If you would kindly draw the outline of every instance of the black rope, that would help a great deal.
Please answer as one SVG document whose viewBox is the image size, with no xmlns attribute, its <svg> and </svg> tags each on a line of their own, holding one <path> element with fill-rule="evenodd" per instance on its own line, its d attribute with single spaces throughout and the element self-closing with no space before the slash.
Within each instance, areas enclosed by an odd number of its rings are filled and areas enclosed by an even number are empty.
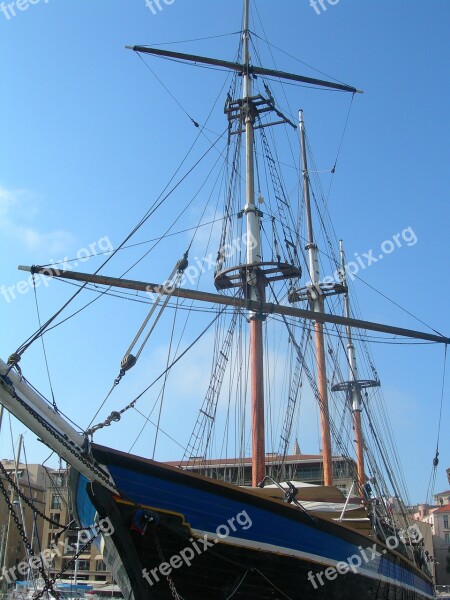
<svg viewBox="0 0 450 600">
<path fill-rule="evenodd" d="M 169 237 L 173 237 L 188 232 L 195 230 L 196 231 L 201 228 L 222 221 L 227 217 L 223 216 L 203 223 L 200 223 L 192 227 L 185 228 L 172 233 L 168 233 L 161 236 L 140 242 L 135 243 L 122 246 L 119 251 L 125 250 L 136 247 L 156 242 L 159 242 Z M 68 264 L 79 260 L 79 257 L 74 257 L 69 259 L 65 258 L 64 260 L 38 265 L 41 267 L 53 267 L 62 264 Z M 82 258 L 92 258 L 98 256 L 109 255 L 111 251 L 107 249 L 107 251 L 90 254 Z M 235 214 L 230 216 L 236 216 Z"/>
<path fill-rule="evenodd" d="M 113 252 L 107 258 L 94 273 L 94 275 L 99 273 L 104 267 L 140 228 L 158 209 L 194 170 L 217 144 L 222 135 L 213 143 L 209 147 L 194 164 L 178 181 L 170 190 L 167 194 L 163 195 L 187 158 L 198 139 L 201 133 L 199 133 L 184 158 L 167 185 L 144 216 L 140 221 Z M 15 353 L 19 358 L 28 347 L 41 336 L 46 330 L 50 330 L 49 326 L 65 309 L 86 286 L 88 282 L 85 282 L 41 328 L 40 328 L 21 345 Z M 88 306 L 97 300 L 99 296 L 71 315 L 56 324 L 52 328 L 57 327 L 83 310 Z M 10 365 L 8 371 L 14 366 Z"/>
<path fill-rule="evenodd" d="M 3 475 L 8 482 L 15 491 L 16 493 L 31 509 L 34 512 L 43 519 L 54 526 L 56 528 L 61 530 L 61 532 L 66 531 L 81 531 L 90 529 L 77 527 L 72 525 L 72 521 L 65 525 L 62 524 L 50 518 L 41 511 L 36 507 L 33 501 L 26 497 L 24 493 L 21 491 L 19 486 L 17 485 L 4 467 L 0 461 L 0 469 Z"/>
<path fill-rule="evenodd" d="M 439 445 L 440 435 L 442 416 L 443 404 L 445 384 L 446 371 L 447 353 L 447 345 L 445 345 L 444 356 L 444 363 L 442 383 L 441 392 L 440 406 L 438 426 L 437 442 L 436 451 L 438 451 Z"/>
<path fill-rule="evenodd" d="M 32 389 L 50 406 L 52 405 L 52 404 L 49 399 L 44 396 L 26 377 L 22 377 L 23 382 L 24 382 Z M 72 419 L 65 413 L 60 409 L 58 411 L 59 415 L 60 415 L 66 419 L 73 427 L 79 431 L 81 431 L 81 427 Z"/>
<path fill-rule="evenodd" d="M 175 305 L 170 305 L 168 302 L 167 306 L 175 309 L 175 311 L 182 310 L 189 311 L 175 352 L 176 355 L 178 353 L 182 338 L 186 329 L 189 318 L 192 312 L 198 311 L 203 312 L 216 312 L 217 309 L 213 307 L 210 309 L 205 310 L 203 307 L 199 309 L 193 307 L 194 301 L 191 302 L 189 306 L 183 306 L 183 301 L 179 302 L 179 297 L 177 297 Z M 159 400 L 162 391 L 158 396 L 144 423 L 129 450 L 130 453 L 137 442 L 149 421 L 154 426 L 159 430 L 159 426 L 152 422 L 150 418 Z M 189 247 L 190 249 L 197 234 L 199 226 L 192 228 L 194 231 Z M 203 217 L 209 204 L 210 197 L 206 202 L 200 219 Z M 211 240 L 212 229 L 211 229 L 208 243 L 205 253 L 205 255 L 208 251 Z M 174 441 L 168 434 L 161 429 L 162 433 Z M 223 314 L 229 311 L 228 307 L 224 307 Z M 173 332 L 172 330 L 171 345 L 172 345 Z M 197 287 L 198 289 L 199 281 L 198 279 Z M 213 219 L 212 223 L 216 221 Z M 169 350 L 169 357 L 170 355 L 170 348 Z M 180 447 L 182 446 L 176 442 Z"/>
<path fill-rule="evenodd" d="M 20 521 L 12 503 L 8 495 L 8 492 L 3 483 L 2 479 L 0 477 L 0 493 L 2 494 L 7 505 L 11 516 L 21 537 L 29 556 L 35 557 L 35 554 L 31 544 L 25 532 L 23 524 Z M 55 597 L 59 600 L 60 596 L 53 588 L 53 583 L 47 576 L 45 569 L 42 564 L 36 568 L 45 582 L 45 587 L 47 591 L 51 591 Z"/>
<path fill-rule="evenodd" d="M 283 596 L 285 598 L 288 600 L 294 600 L 289 596 L 287 595 L 281 590 L 272 582 L 258 569 L 254 569 L 255 573 L 256 572 L 268 582 L 270 586 Z"/>
<path fill-rule="evenodd" d="M 118 412 L 113 411 L 109 417 L 103 422 L 91 428 L 92 424 L 118 384 L 119 385 L 127 370 L 136 364 L 138 358 L 148 340 L 149 336 L 156 325 L 167 305 L 170 298 L 176 290 L 180 278 L 188 264 L 187 258 L 188 256 L 188 251 L 186 251 L 181 259 L 177 262 L 168 279 L 171 283 L 171 291 L 168 291 L 166 297 L 155 318 L 154 323 L 142 344 L 136 356 L 131 356 L 131 351 L 134 347 L 143 333 L 151 317 L 158 306 L 163 296 L 163 291 L 159 292 L 158 297 L 155 302 L 152 302 L 152 307 L 126 353 L 125 357 L 133 359 L 129 367 L 125 367 L 122 362 L 119 374 L 115 379 L 108 393 L 92 418 L 84 434 L 92 436 L 95 431 L 104 427 L 111 425 L 113 421 L 120 421 L 120 416 Z"/>
<path fill-rule="evenodd" d="M 42 550 L 41 540 L 38 529 L 37 524 L 37 513 L 33 509 L 33 516 L 32 541 L 35 534 L 36 537 L 38 550 L 40 554 L 39 554 L 41 566 L 44 568 L 44 562 L 43 558 L 41 554 Z M 28 468 L 27 454 L 26 453 L 25 443 L 23 441 L 23 450 L 26 469 L 28 492 L 31 499 L 32 497 L 32 490 L 31 485 L 30 472 Z"/>
<path fill-rule="evenodd" d="M 146 422 L 145 426 L 148 422 L 156 428 L 158 426 L 150 419 L 149 415 L 146 415 L 134 406 L 133 405 L 133 410 L 139 414 Z M 160 426 L 160 430 L 163 435 L 164 435 L 171 441 L 182 449 L 184 450 L 184 446 L 181 444 L 174 438 L 163 429 Z M 131 448 L 134 446 L 137 441 L 137 437 L 136 439 Z M 142 428 L 141 432 L 144 429 Z"/>
<path fill-rule="evenodd" d="M 159 430 L 160 430 L 160 424 L 162 412 L 163 405 L 165 396 L 165 392 L 169 371 L 167 371 L 165 375 L 161 392 L 160 404 L 159 409 L 153 448 L 152 459 L 154 460 L 155 456 Z M 173 340 L 175 331 L 176 321 L 178 313 L 176 307 L 172 325 L 170 338 L 168 351 L 166 363 L 166 368 L 168 367 L 172 350 Z M 177 296 L 177 305 L 179 300 Z"/>
<path fill-rule="evenodd" d="M 285 315 L 282 315 L 282 320 L 287 330 L 289 338 L 295 349 L 298 357 L 301 362 L 311 388 L 320 408 L 323 409 L 323 401 L 318 389 L 317 378 L 313 376 L 313 373 L 306 363 L 306 359 L 296 339 L 292 332 L 291 325 L 289 321 Z M 330 426 L 330 432 L 334 437 L 334 442 L 340 450 L 342 456 L 350 461 L 351 457 L 344 440 L 341 436 L 337 426 L 333 419 L 331 418 L 330 409 L 328 409 L 328 414 Z M 278 305 L 279 303 L 273 285 L 269 281 L 269 286 L 274 297 Z"/>
<path fill-rule="evenodd" d="M 150 66 L 144 59 L 139 52 L 135 52 L 147 68 L 153 75 L 178 106 L 182 111 L 186 115 L 196 128 L 200 127 L 199 123 L 190 115 L 174 95 L 158 76 L 155 72 Z"/>
<path fill-rule="evenodd" d="M 338 160 L 343 142 L 347 128 L 354 99 L 355 94 L 353 92 L 351 100 L 343 130 L 336 157 L 333 167 L 330 174 L 334 175 L 336 170 Z M 332 176 L 327 196 L 327 203 L 329 198 L 329 197 L 333 180 Z"/>
<path fill-rule="evenodd" d="M 45 345 L 43 336 L 41 336 L 41 340 L 44 357 L 48 379 L 52 398 L 52 404 L 54 409 L 58 414 L 58 408 L 56 402 L 53 388 L 50 373 Z M 42 326 L 41 320 L 38 301 L 35 280 L 35 275 L 36 274 L 32 273 L 32 278 L 34 295 L 35 303 L 37 313 L 39 328 L 40 330 Z"/>
<path fill-rule="evenodd" d="M 146 299 L 142 296 L 136 296 L 136 292 L 128 292 L 125 290 L 118 290 L 114 292 L 110 291 L 106 291 L 102 292 L 98 290 L 95 284 L 86 286 L 86 290 L 99 294 L 102 293 L 108 296 L 117 298 L 126 301 L 139 303 L 147 305 L 152 304 L 152 301 Z M 187 306 L 180 304 L 178 310 L 190 311 L 195 312 L 199 312 L 207 314 L 216 312 L 215 307 L 204 307 L 203 305 Z M 65 280 L 58 280 L 62 283 L 80 288 L 80 285 L 73 281 Z M 226 307 L 224 311 L 233 314 L 234 308 L 232 307 Z M 173 303 L 168 303 L 167 307 L 174 309 L 177 306 Z M 77 427 L 80 431 L 81 428 Z"/>
<path fill-rule="evenodd" d="M 385 299 L 404 312 L 423 325 L 428 328 L 439 336 L 444 337 L 442 333 L 438 331 L 402 306 L 393 300 L 376 288 L 370 284 L 358 275 L 353 273 L 353 276 L 377 293 Z"/>
<path fill-rule="evenodd" d="M 107 420 L 114 421 L 120 420 L 121 416 L 130 409 L 135 407 L 135 405 L 149 389 L 150 389 L 162 378 L 170 371 L 172 367 L 184 357 L 186 353 L 190 351 L 193 346 L 203 337 L 225 310 L 226 306 L 224 306 L 217 314 L 214 318 L 195 339 L 177 358 L 172 361 L 170 365 L 137 396 L 129 403 L 119 411 L 113 411 Z M 94 430 L 99 426 L 96 426 L 90 430 Z M 112 392 L 113 387 L 108 395 Z"/>
<path fill-rule="evenodd" d="M 286 52 L 272 43 L 268 42 L 268 40 L 258 35 L 254 32 L 250 33 L 264 42 L 268 45 L 279 51 L 287 56 L 319 73 L 338 83 L 345 85 L 348 85 L 340 80 L 339 80 L 326 73 L 319 70 L 305 62 L 301 60 L 297 57 Z M 258 15 L 259 17 L 259 12 Z"/>
<path fill-rule="evenodd" d="M 220 38 L 223 37 L 227 37 L 235 35 L 239 35 L 242 34 L 242 31 L 238 31 L 225 34 L 220 34 L 213 36 L 209 36 L 200 38 L 196 38 L 185 40 L 181 40 L 169 42 L 159 43 L 153 43 L 145 45 L 145 47 L 154 47 L 184 43 L 188 43 L 197 41 L 201 41 Z"/>
<path fill-rule="evenodd" d="M 357 274 L 353 273 L 353 277 L 357 279 L 374 291 L 389 302 L 435 333 L 442 337 L 446 337 L 441 332 L 435 329 L 430 325 L 422 320 L 418 317 L 396 302 L 388 296 L 370 284 Z M 340 267 L 338 261 L 334 256 L 329 254 L 323 250 L 319 248 L 318 249 L 319 254 L 328 259 L 335 265 Z M 307 238 L 299 235 L 299 240 L 303 242 L 307 243 Z M 282 223 L 276 214 L 274 218 L 282 224 Z M 313 194 L 314 199 L 317 201 L 315 195 Z M 427 343 L 438 343 L 436 342 L 424 342 Z M 417 342 L 420 343 L 425 343 L 423 342 Z"/>
<path fill-rule="evenodd" d="M 62 503 L 67 507 L 68 513 L 69 511 L 69 505 L 65 498 L 63 494 L 62 495 L 59 488 L 55 483 L 54 478 L 53 476 L 45 465 L 44 462 L 42 465 L 47 474 L 48 478 L 49 478 L 52 490 L 52 492 L 60 498 Z M 61 478 L 61 465 L 59 471 L 59 475 Z M 48 457 L 50 458 L 54 453 L 53 451 L 52 454 Z M 59 457 L 60 462 L 61 464 L 61 457 Z"/>
<path fill-rule="evenodd" d="M 446 370 L 447 356 L 447 346 L 446 344 L 444 354 L 444 362 L 442 383 L 441 390 L 440 406 L 439 413 L 437 435 L 437 439 L 436 446 L 435 455 L 432 462 L 432 470 L 426 496 L 427 502 L 431 504 L 432 497 L 435 486 L 435 484 L 437 473 L 437 468 L 439 464 L 439 450 L 440 436 L 442 416 L 445 385 Z"/>
<path fill-rule="evenodd" d="M 236 587 L 231 593 L 225 600 L 230 600 L 233 598 L 240 588 L 249 571 L 250 570 L 246 570 L 244 574 L 238 583 Z"/>
</svg>

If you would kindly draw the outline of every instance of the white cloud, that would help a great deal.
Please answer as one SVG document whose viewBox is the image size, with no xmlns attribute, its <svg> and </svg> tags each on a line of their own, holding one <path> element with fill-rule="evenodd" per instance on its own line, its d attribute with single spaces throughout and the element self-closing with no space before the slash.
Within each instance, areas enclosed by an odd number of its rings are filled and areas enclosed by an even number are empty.
<svg viewBox="0 0 450 600">
<path fill-rule="evenodd" d="M 25 189 L 8 189 L 0 185 L 0 230 L 2 235 L 20 243 L 37 254 L 45 253 L 48 259 L 55 254 L 64 252 L 76 240 L 72 233 L 60 229 L 51 231 L 41 231 L 29 224 L 36 219 L 39 213 L 38 201 L 35 194 Z"/>
</svg>

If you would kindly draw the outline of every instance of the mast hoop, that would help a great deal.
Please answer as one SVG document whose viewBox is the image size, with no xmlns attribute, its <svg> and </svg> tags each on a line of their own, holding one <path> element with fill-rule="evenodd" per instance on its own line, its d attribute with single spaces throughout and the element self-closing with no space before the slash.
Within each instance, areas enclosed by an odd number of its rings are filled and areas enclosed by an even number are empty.
<svg viewBox="0 0 450 600">
<path fill-rule="evenodd" d="M 369 388 L 380 387 L 381 382 L 377 380 L 358 380 L 354 381 L 346 381 L 338 383 L 332 386 L 331 389 L 333 392 L 346 391 L 350 391 L 358 389 L 364 389 Z"/>
<path fill-rule="evenodd" d="M 314 296 L 325 297 L 336 295 L 345 294 L 348 292 L 348 287 L 340 283 L 332 283 L 330 284 L 318 283 L 316 284 L 311 284 L 301 288 L 291 288 L 288 293 L 288 300 L 290 303 L 294 303 L 302 301 L 310 301 L 315 299 Z"/>
</svg>

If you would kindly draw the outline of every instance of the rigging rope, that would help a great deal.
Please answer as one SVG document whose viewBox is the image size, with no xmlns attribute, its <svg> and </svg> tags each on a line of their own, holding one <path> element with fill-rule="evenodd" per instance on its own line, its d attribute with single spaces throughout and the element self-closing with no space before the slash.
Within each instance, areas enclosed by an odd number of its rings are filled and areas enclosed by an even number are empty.
<svg viewBox="0 0 450 600">
<path fill-rule="evenodd" d="M 35 513 L 44 520 L 51 524 L 55 528 L 61 530 L 61 533 L 65 531 L 80 531 L 89 530 L 89 528 L 78 527 L 73 525 L 73 520 L 66 525 L 64 525 L 52 519 L 46 515 L 36 507 L 32 499 L 27 498 L 18 485 L 14 481 L 8 472 L 0 461 L 0 470 L 5 478 L 17 494 L 31 509 Z"/>
<path fill-rule="evenodd" d="M 162 286 L 154 303 L 142 325 L 124 356 L 122 360 L 120 372 L 109 392 L 92 419 L 88 427 L 90 428 L 93 422 L 109 398 L 115 388 L 120 382 L 127 370 L 131 369 L 136 363 L 143 349 L 161 316 L 164 310 L 169 304 L 171 298 L 181 280 L 183 274 L 188 265 L 187 257 L 192 246 L 199 229 L 199 223 L 196 227 L 192 228 L 194 231 L 187 249 L 182 258 L 177 263 L 165 284 Z M 157 307 L 163 295 L 165 295 L 165 299 L 157 314 L 156 318 L 137 353 L 134 357 L 131 352 L 144 330 Z M 88 433 L 92 435 L 96 429 L 111 425 L 112 422 L 120 420 L 120 414 L 115 411 L 105 421 L 90 429 Z M 166 231 L 167 234 L 180 217 L 184 213 L 201 190 L 204 184 L 202 185 L 193 198 L 183 209 Z M 154 246 L 121 275 L 126 274 L 144 258 L 157 244 Z M 208 200 L 205 204 L 200 220 L 204 217 L 208 204 Z M 178 297 L 177 299 L 176 308 L 178 308 Z M 212 224 L 217 220 L 213 219 Z M 157 243 L 162 239 L 158 238 Z M 217 159 L 214 166 L 218 163 Z M 106 289 L 103 293 L 107 293 Z"/>
<path fill-rule="evenodd" d="M 224 311 L 223 307 L 214 318 L 202 331 L 188 347 L 176 358 L 172 361 L 170 365 L 137 396 L 129 403 L 119 411 L 113 411 L 109 417 L 103 422 L 85 431 L 85 435 L 90 435 L 98 429 L 112 424 L 112 422 L 116 422 L 120 420 L 121 416 L 130 409 L 135 408 L 135 405 L 149 389 L 150 389 L 176 364 L 184 357 L 186 353 L 190 351 L 193 346 L 203 337 Z M 102 405 L 106 402 L 106 398 Z M 112 390 L 111 390 L 108 395 L 109 396 Z M 95 414 L 97 415 L 99 411 Z"/>
<path fill-rule="evenodd" d="M 199 138 L 199 133 L 179 166 L 164 189 L 152 205 L 139 222 L 119 245 L 107 258 L 93 274 L 98 274 L 104 267 L 142 226 L 158 209 L 196 168 L 216 145 L 221 138 L 223 134 L 216 139 L 194 164 L 178 181 L 165 196 L 164 194 L 188 157 Z M 51 318 L 21 345 L 8 361 L 9 368 L 6 375 L 12 367 L 16 367 L 22 355 L 32 343 L 34 343 L 49 327 L 54 321 L 65 309 L 81 292 L 86 287 L 87 283 L 86 281 L 63 305 Z M 52 329 L 66 321 L 97 300 L 99 296 L 77 311 L 62 321 L 53 326 Z"/>
<path fill-rule="evenodd" d="M 373 404 L 379 410 L 381 418 L 377 416 L 377 427 L 379 438 L 385 438 L 390 447 L 388 451 L 383 442 L 383 450 L 387 458 L 392 456 L 397 468 L 397 474 L 399 477 L 403 488 L 404 498 L 407 499 L 408 495 L 405 477 L 402 470 L 393 432 L 385 406 L 382 391 L 379 389 L 375 392 L 378 402 Z M 361 343 L 367 364 L 372 373 L 374 380 L 380 380 L 366 342 L 371 341 L 374 343 L 412 345 L 421 344 L 425 342 L 402 342 L 395 338 L 388 342 L 384 336 L 380 342 L 375 335 L 368 335 L 354 334 L 354 341 L 359 341 Z M 415 318 L 420 321 L 417 317 L 374 288 L 372 288 L 381 295 Z M 390 464 L 391 471 L 393 476 L 396 481 L 396 486 L 398 486 L 397 478 L 394 474 L 394 470 Z M 322 196 L 323 207 L 326 212 L 326 205 Z M 363 283 L 367 283 L 361 277 L 357 276 Z M 384 435 L 381 434 L 381 430 L 384 426 Z M 427 327 L 431 327 L 427 324 L 421 321 Z M 330 254 L 334 256 L 333 249 Z M 361 310 L 356 312 L 361 315 Z M 381 474 L 378 476 L 381 481 Z M 390 457 L 387 461 L 390 463 Z M 321 254 L 326 255 L 322 251 Z M 368 406 L 367 410 L 371 410 Z"/>
<path fill-rule="evenodd" d="M 158 43 L 153 43 L 149 46 L 159 47 L 157 46 L 172 45 L 182 43 L 187 43 L 207 40 L 214 39 L 236 35 L 241 35 L 242 33 L 241 31 L 232 32 L 227 34 L 221 34 L 199 38 L 195 38 L 186 40 L 180 40 L 168 42 Z"/>
<path fill-rule="evenodd" d="M 131 352 L 138 341 L 153 314 L 162 298 L 165 294 L 165 299 L 151 327 L 134 358 L 133 365 L 134 366 L 163 312 L 180 281 L 183 274 L 188 265 L 188 252 L 185 252 L 182 259 L 179 260 L 166 281 L 163 288 L 159 292 L 157 297 L 152 307 L 126 352 L 122 363 L 126 363 L 129 356 L 131 356 Z"/>
<path fill-rule="evenodd" d="M 177 99 L 174 95 L 157 75 L 147 62 L 144 59 L 139 52 L 135 52 L 147 68 L 153 75 L 158 81 L 165 90 L 189 119 L 197 129 L 200 127 L 199 123 L 195 120 L 189 114 Z"/>
<path fill-rule="evenodd" d="M 290 229 L 288 216 L 293 226 L 294 222 L 292 211 L 277 164 L 269 145 L 264 129 L 261 129 L 261 137 L 263 148 L 263 153 L 267 160 L 269 173 L 273 189 L 274 196 L 276 203 L 276 214 L 278 219 L 281 224 L 285 246 L 283 250 L 285 261 L 297 266 L 299 266 L 299 262 L 296 245 L 290 234 L 292 230 Z M 273 227 L 275 223 L 275 216 L 273 213 L 272 218 Z"/>
<path fill-rule="evenodd" d="M 216 345 L 213 361 L 212 372 L 209 385 L 201 408 L 182 459 L 179 464 L 179 467 L 186 459 L 190 465 L 195 465 L 199 461 L 205 463 L 211 439 L 212 430 L 214 425 L 219 397 L 222 386 L 226 368 L 228 363 L 236 324 L 239 312 L 236 308 L 226 334 L 224 342 L 220 348 Z"/>
<path fill-rule="evenodd" d="M 1 478 L 0 479 L 0 492 L 3 496 L 8 507 L 11 516 L 15 524 L 29 555 L 35 558 L 35 553 L 29 540 L 25 533 L 23 525 L 20 521 L 16 513 L 13 505 L 9 497 L 6 489 Z M 41 575 L 45 582 L 47 590 L 51 590 L 55 598 L 59 599 L 59 593 L 53 590 L 51 579 L 48 578 L 44 566 L 42 565 L 37 566 L 37 570 Z"/>
<path fill-rule="evenodd" d="M 328 202 L 331 191 L 332 184 L 334 180 L 334 176 L 336 169 L 343 142 L 347 128 L 354 99 L 355 94 L 353 93 L 351 97 L 350 105 L 348 110 L 347 117 L 345 122 L 343 132 L 339 144 L 334 164 L 331 170 L 332 177 L 331 178 L 327 195 L 326 201 Z"/>
<path fill-rule="evenodd" d="M 179 303 L 179 298 L 177 297 L 175 305 L 168 304 L 171 308 L 175 308 L 176 311 L 181 310 L 187 311 L 187 315 L 180 336 L 175 352 L 175 356 L 177 355 L 190 317 L 192 312 L 196 312 L 198 311 L 208 313 L 217 311 L 214 307 L 206 309 L 202 307 L 200 308 L 194 307 L 194 301 L 192 300 L 189 306 L 184 306 L 184 300 Z M 131 452 L 144 430 L 148 422 L 152 423 L 154 426 L 168 437 L 174 441 L 171 437 L 149 419 L 159 401 L 164 389 L 163 387 L 154 403 L 145 421 L 129 450 Z M 200 217 L 200 221 L 203 218 L 210 203 L 212 192 L 211 195 L 206 199 L 203 211 Z M 211 227 L 209 237 L 205 251 L 205 256 L 209 256 L 208 252 L 213 234 L 213 228 Z M 199 230 L 199 226 L 192 228 L 194 232 L 188 248 L 190 249 Z M 200 265 L 196 256 L 197 265 L 201 268 L 197 282 L 197 290 L 199 286 L 202 274 L 205 270 Z M 218 204 L 220 195 L 217 195 L 218 199 L 216 204 L 214 216 L 216 215 L 218 208 Z M 217 219 L 213 219 L 209 224 L 213 224 L 219 220 Z M 230 312 L 225 306 L 224 314 Z M 176 443 L 182 448 L 181 444 Z"/>
<path fill-rule="evenodd" d="M 272 47 L 277 50 L 289 57 L 302 64 L 338 83 L 345 85 L 348 85 L 343 82 L 339 80 L 324 72 L 317 69 L 311 65 L 301 60 L 297 57 L 286 52 L 272 43 L 268 42 L 268 40 L 258 35 L 254 32 L 250 32 L 255 36 L 265 42 L 268 46 Z M 334 91 L 332 90 L 324 90 L 327 91 Z"/>
<path fill-rule="evenodd" d="M 292 428 L 296 410 L 299 394 L 303 384 L 303 375 L 304 367 L 303 363 L 297 350 L 295 358 L 295 365 L 291 379 L 288 395 L 288 402 L 284 419 L 282 432 L 281 432 L 278 455 L 282 457 L 278 466 L 277 477 L 279 480 L 282 474 L 282 469 L 288 453 L 289 444 L 291 440 Z M 302 336 L 298 346 L 301 348 L 301 354 L 305 355 L 306 346 L 309 341 L 309 337 L 305 328 L 302 329 Z"/>
<path fill-rule="evenodd" d="M 120 251 L 156 242 L 159 242 L 167 238 L 179 235 L 192 231 L 196 231 L 201 228 L 222 221 L 228 217 L 217 217 L 215 219 L 198 224 L 194 226 L 185 228 L 172 233 L 168 232 L 161 236 L 132 244 L 125 245 L 120 248 Z M 70 258 L 66 258 L 63 260 L 39 265 L 42 267 L 50 267 L 62 264 L 68 264 L 79 260 L 78 256 Z M 98 256 L 109 255 L 111 250 L 107 250 L 107 251 L 95 253 L 83 256 L 83 260 Z M 229 215 L 232 217 L 238 215 Z"/>
<path fill-rule="evenodd" d="M 146 424 L 149 423 L 155 427 L 156 429 L 157 425 L 148 417 L 150 416 L 146 415 L 136 408 L 136 406 L 133 406 L 133 410 L 137 413 L 145 420 L 145 424 L 140 433 L 142 432 Z M 164 435 L 171 441 L 176 445 L 183 450 L 184 446 L 180 443 L 163 429 L 160 426 L 159 431 Z M 139 436 L 137 436 L 137 437 L 130 449 L 130 453 L 135 443 L 136 443 Z"/>
<path fill-rule="evenodd" d="M 438 421 L 437 436 L 436 449 L 432 464 L 433 464 L 432 470 L 428 487 L 426 497 L 426 502 L 431 504 L 432 496 L 435 488 L 435 484 L 437 473 L 437 469 L 439 462 L 439 447 L 441 426 L 443 407 L 444 394 L 445 386 L 446 368 L 447 358 L 447 346 L 446 344 L 444 354 L 444 362 L 441 392 L 439 415 Z"/>
<path fill-rule="evenodd" d="M 41 336 L 42 349 L 43 351 L 46 368 L 50 389 L 52 398 L 52 402 L 54 410 L 58 413 L 58 409 L 55 398 L 48 362 L 46 350 L 43 336 Z M 32 277 L 34 296 L 38 320 L 39 328 L 40 330 L 42 327 L 38 302 L 37 295 L 35 279 L 35 275 L 36 274 L 32 273 Z"/>
<path fill-rule="evenodd" d="M 160 405 L 158 415 L 156 430 L 153 449 L 152 458 L 154 461 L 155 456 L 159 430 L 160 429 L 160 425 L 162 410 L 165 395 L 165 391 L 169 372 L 168 370 L 165 375 L 161 392 Z M 166 370 L 169 365 L 169 363 L 172 351 L 172 347 L 175 329 L 176 323 L 177 314 L 177 305 L 175 312 L 172 324 L 171 334 L 170 338 L 169 345 L 166 362 Z M 177 296 L 177 304 L 178 306 L 179 299 Z"/>
<path fill-rule="evenodd" d="M 283 592 L 272 582 L 258 569 L 254 569 L 254 571 L 260 574 L 263 579 L 265 579 L 273 589 L 274 589 L 285 598 L 288 600 L 294 600 L 289 596 L 287 595 Z"/>
<path fill-rule="evenodd" d="M 313 375 L 312 372 L 306 362 L 305 357 L 298 343 L 295 338 L 289 323 L 285 316 L 283 314 L 283 320 L 289 335 L 289 339 L 294 346 L 298 354 L 299 359 L 301 362 L 314 395 L 320 407 L 323 407 L 323 403 L 321 395 L 320 395 L 316 379 Z M 338 428 L 328 412 L 328 414 L 330 429 L 334 437 L 334 441 L 337 445 L 343 457 L 346 458 L 351 459 L 350 455 L 344 441 L 341 437 Z"/>
<path fill-rule="evenodd" d="M 41 566 L 44 567 L 44 562 L 43 558 L 41 554 L 42 549 L 41 545 L 41 541 L 37 524 L 37 516 L 36 511 L 33 510 L 32 541 L 36 535 L 37 544 Z M 23 450 L 26 469 L 25 469 L 27 477 L 28 493 L 31 499 L 32 495 L 32 490 L 31 485 L 30 472 L 28 468 L 28 464 L 25 446 L 24 441 L 22 445 Z M 33 583 L 36 591 L 36 583 L 35 579 L 34 574 L 30 567 L 30 573 Z M 27 548 L 28 559 L 30 559 L 30 555 Z M 33 548 L 33 543 L 31 543 L 31 544 Z"/>
<path fill-rule="evenodd" d="M 285 88 L 285 81 L 281 79 L 277 79 L 282 91 L 288 108 L 288 113 L 292 121 L 295 122 L 296 118 L 293 113 Z M 270 54 L 275 69 L 278 70 L 278 66 L 271 48 L 271 44 L 268 43 L 265 29 L 256 5 L 255 6 L 256 12 L 263 32 L 265 37 L 265 41 L 269 49 Z M 287 134 L 286 128 L 285 128 L 287 144 L 288 144 L 291 156 L 293 161 L 294 169 L 298 171 L 298 166 L 296 163 L 295 153 L 290 138 Z M 273 98 L 272 93 L 269 88 L 266 78 L 263 77 L 264 86 L 270 98 Z M 251 37 L 251 41 L 261 65 L 263 63 L 259 57 L 259 50 Z M 256 39 L 263 39 L 258 36 L 255 33 Z"/>
</svg>

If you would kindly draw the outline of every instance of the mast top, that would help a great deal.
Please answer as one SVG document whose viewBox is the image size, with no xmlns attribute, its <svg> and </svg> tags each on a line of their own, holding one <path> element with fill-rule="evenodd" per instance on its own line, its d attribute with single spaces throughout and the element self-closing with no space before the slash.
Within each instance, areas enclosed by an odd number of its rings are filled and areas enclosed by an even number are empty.
<svg viewBox="0 0 450 600">
<path fill-rule="evenodd" d="M 249 11 L 249 0 L 244 0 L 244 20 L 243 29 L 244 33 L 248 33 L 249 31 Z"/>
</svg>

